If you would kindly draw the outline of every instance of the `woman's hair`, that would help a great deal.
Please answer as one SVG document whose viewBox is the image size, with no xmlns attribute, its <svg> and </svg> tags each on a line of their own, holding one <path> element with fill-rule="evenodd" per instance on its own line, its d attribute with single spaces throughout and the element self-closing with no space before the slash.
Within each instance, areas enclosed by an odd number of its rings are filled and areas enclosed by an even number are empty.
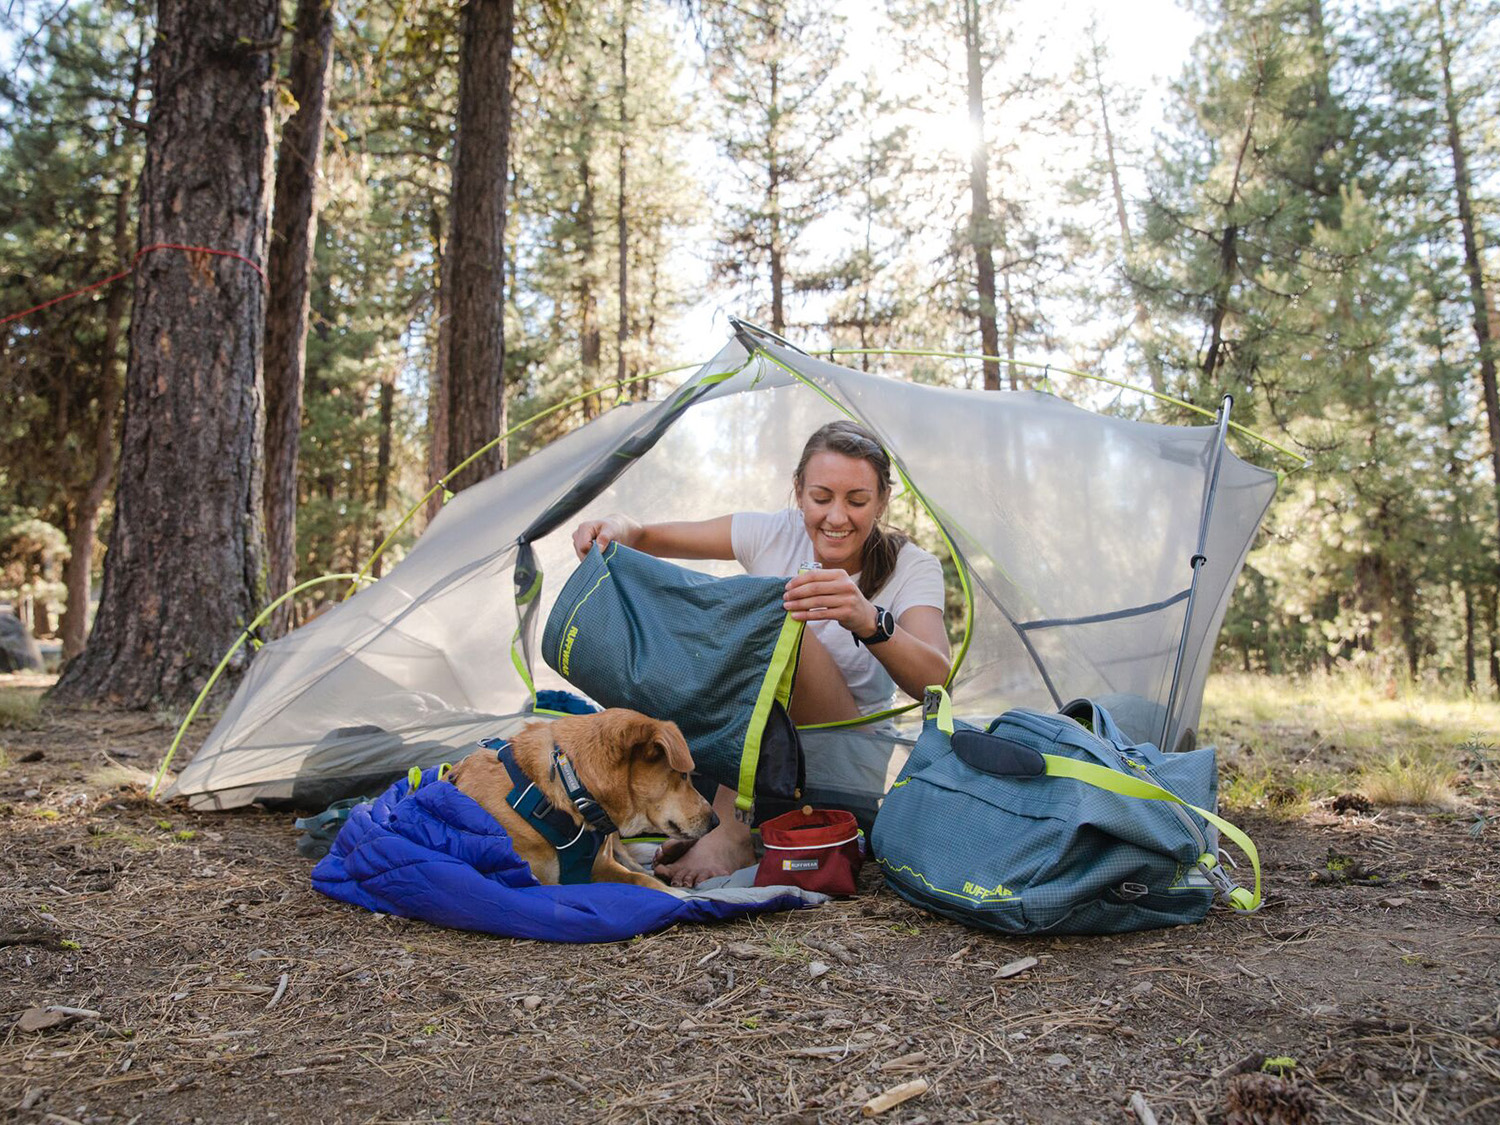
<svg viewBox="0 0 1500 1125">
<path fill-rule="evenodd" d="M 853 421 L 841 420 L 826 424 L 811 435 L 804 448 L 794 473 L 794 489 L 800 497 L 804 484 L 806 468 L 814 454 L 828 452 L 866 461 L 875 470 L 881 503 L 888 501 L 892 488 L 892 466 L 888 454 L 871 433 Z M 900 550 L 910 540 L 906 534 L 883 527 L 878 518 L 872 526 L 862 552 L 859 587 L 862 595 L 870 599 L 889 579 L 894 570 Z"/>
</svg>

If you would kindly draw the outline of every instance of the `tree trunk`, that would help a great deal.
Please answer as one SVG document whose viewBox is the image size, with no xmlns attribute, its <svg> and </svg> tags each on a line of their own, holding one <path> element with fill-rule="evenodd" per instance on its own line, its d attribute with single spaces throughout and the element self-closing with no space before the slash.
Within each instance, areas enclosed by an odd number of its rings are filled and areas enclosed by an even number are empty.
<svg viewBox="0 0 1500 1125">
<path fill-rule="evenodd" d="M 1447 135 L 1454 171 L 1454 188 L 1464 248 L 1464 260 L 1471 298 L 1473 328 L 1477 346 L 1482 393 L 1487 417 L 1493 480 L 1495 489 L 1497 531 L 1500 531 L 1500 394 L 1497 390 L 1497 372 L 1485 284 L 1478 248 L 1467 158 L 1458 117 L 1458 107 L 1451 72 L 1451 52 L 1442 2 L 1437 0 L 1436 5 Z M 1495 577 L 1500 580 L 1500 563 L 1496 563 Z"/>
<path fill-rule="evenodd" d="M 785 283 L 785 267 L 781 225 L 781 179 L 780 152 L 777 141 L 780 108 L 779 65 L 773 60 L 769 67 L 770 106 L 773 117 L 768 123 L 767 142 L 767 202 L 769 222 L 769 264 L 772 307 L 772 331 L 780 336 L 785 330 L 784 291 Z M 774 44 L 777 26 L 772 24 L 772 40 Z"/>
<path fill-rule="evenodd" d="M 598 317 L 598 296 L 596 291 L 594 271 L 596 252 L 596 207 L 591 165 L 592 146 L 585 137 L 579 156 L 577 172 L 581 186 L 581 194 L 577 217 L 578 241 L 577 287 L 580 322 L 579 327 L 583 390 L 596 391 L 601 382 L 602 332 Z M 592 419 L 600 413 L 602 406 L 601 395 L 591 394 L 582 401 L 585 419 Z M 591 87 L 594 81 L 591 71 L 585 70 L 585 83 Z M 589 117 L 591 121 L 597 119 L 597 106 L 591 103 Z"/>
<path fill-rule="evenodd" d="M 269 593 L 280 597 L 296 583 L 297 462 L 301 428 L 307 329 L 317 216 L 317 181 L 324 135 L 327 88 L 332 58 L 334 0 L 298 0 L 290 73 L 290 94 L 298 106 L 283 128 L 277 160 L 275 196 L 268 264 L 269 293 L 265 329 L 266 454 L 265 499 Z M 273 637 L 285 632 L 291 619 L 291 604 L 286 603 L 272 616 L 266 631 Z"/>
<path fill-rule="evenodd" d="M 616 337 L 616 380 L 623 385 L 627 377 L 626 354 L 629 320 L 627 195 L 628 121 L 627 110 L 628 75 L 628 27 L 630 12 L 630 0 L 622 0 L 620 16 L 618 113 L 617 168 L 617 295 L 618 313 Z"/>
<path fill-rule="evenodd" d="M 507 422 L 504 389 L 504 236 L 511 106 L 509 82 L 514 30 L 514 0 L 468 0 L 463 10 L 456 136 L 448 258 L 451 262 L 446 379 L 448 455 L 464 459 L 504 431 Z M 450 483 L 455 492 L 489 476 L 505 467 L 503 443 L 480 458 Z"/>
<path fill-rule="evenodd" d="M 1100 110 L 1107 169 L 1121 242 L 1121 274 L 1129 282 L 1129 264 L 1133 251 L 1133 240 L 1116 151 L 1116 145 L 1109 114 L 1107 91 L 1103 80 L 1101 62 L 1102 46 L 1097 39 L 1097 27 L 1091 25 L 1090 34 L 1095 86 Z M 1153 390 L 1161 394 L 1165 388 L 1161 365 L 1151 348 L 1144 346 L 1150 330 L 1150 315 L 1139 294 L 1133 295 L 1133 329 L 1138 343 L 1147 359 L 1148 373 Z"/>
<path fill-rule="evenodd" d="M 100 512 L 116 470 L 118 414 L 122 391 L 118 356 L 128 291 L 122 283 L 111 285 L 105 307 L 105 339 L 100 367 L 100 388 L 97 425 L 94 440 L 94 471 L 83 496 L 73 507 L 68 536 L 70 555 L 64 571 L 67 603 L 60 625 L 63 662 L 70 661 L 82 652 L 86 643 L 92 588 L 92 565 Z M 122 270 L 128 265 L 132 250 L 130 239 L 131 216 L 130 197 L 132 186 L 128 172 L 122 174 L 114 219 L 113 242 L 115 258 Z M 123 117 L 133 121 L 138 108 L 145 57 L 144 39 L 133 66 L 131 93 Z M 117 124 L 112 148 L 117 154 L 124 144 L 124 124 Z"/>
<path fill-rule="evenodd" d="M 988 184 L 988 147 L 985 135 L 980 17 L 978 0 L 964 0 L 964 32 L 967 62 L 967 95 L 969 115 L 974 134 L 970 160 L 971 211 L 970 238 L 976 261 L 978 308 L 982 353 L 989 357 L 999 356 L 1000 348 L 997 318 L 996 279 L 993 255 L 993 233 Z M 985 389 L 1000 389 L 999 362 L 993 359 L 987 359 L 982 363 Z"/>
<path fill-rule="evenodd" d="M 436 342 L 429 378 L 427 433 L 428 439 L 428 487 L 436 486 L 452 466 L 448 454 L 448 407 L 446 375 L 448 366 L 451 308 L 451 264 L 443 236 L 444 222 L 439 208 L 435 201 L 429 215 L 434 251 L 432 275 L 437 296 L 433 320 Z M 436 516 L 444 503 L 439 491 L 428 499 L 423 515 L 429 524 Z"/>
<path fill-rule="evenodd" d="M 65 701 L 103 700 L 133 708 L 189 701 L 265 599 L 263 502 L 263 281 L 255 269 L 235 258 L 163 249 L 143 259 L 136 271 L 117 503 L 97 623 L 84 653 L 69 665 L 52 694 Z M 161 0 L 151 62 L 152 103 L 141 192 L 140 243 L 202 245 L 263 262 L 266 248 L 273 53 L 281 27 L 276 0 Z"/>
<path fill-rule="evenodd" d="M 1464 651 L 1465 685 L 1466 691 L 1472 694 L 1476 690 L 1477 678 L 1475 635 L 1476 625 L 1476 617 L 1472 589 L 1466 581 L 1462 589 L 1464 610 Z"/>
<path fill-rule="evenodd" d="M 389 497 L 389 483 L 392 465 L 394 376 L 388 374 L 381 382 L 379 398 L 379 432 L 376 476 L 374 545 L 377 550 L 385 535 L 385 515 Z M 374 559 L 372 574 L 377 579 L 382 576 L 384 555 Z"/>
<path fill-rule="evenodd" d="M 1488 607 L 1488 665 L 1492 696 L 1500 698 L 1500 589 L 1493 586 L 1489 590 Z"/>
</svg>

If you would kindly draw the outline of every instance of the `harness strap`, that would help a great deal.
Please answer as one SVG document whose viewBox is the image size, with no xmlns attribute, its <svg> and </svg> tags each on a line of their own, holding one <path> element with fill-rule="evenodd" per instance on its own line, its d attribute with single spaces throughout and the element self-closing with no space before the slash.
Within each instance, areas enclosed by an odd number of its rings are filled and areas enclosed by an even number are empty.
<svg viewBox="0 0 1500 1125">
<path fill-rule="evenodd" d="M 495 738 L 480 741 L 480 745 L 495 750 L 497 759 L 507 770 L 513 787 L 506 797 L 507 804 L 529 823 L 557 852 L 560 884 L 571 884 L 591 882 L 593 864 L 609 832 L 614 830 L 613 825 L 606 831 L 601 831 L 587 819 L 580 825 L 564 810 L 554 806 L 520 767 L 509 740 Z M 557 753 L 554 749 L 554 770 Z"/>
<path fill-rule="evenodd" d="M 596 831 L 606 835 L 617 831 L 617 827 L 607 813 L 581 782 L 570 760 L 554 744 L 553 755 L 553 773 L 561 778 L 570 800 L 589 825 Z"/>
</svg>

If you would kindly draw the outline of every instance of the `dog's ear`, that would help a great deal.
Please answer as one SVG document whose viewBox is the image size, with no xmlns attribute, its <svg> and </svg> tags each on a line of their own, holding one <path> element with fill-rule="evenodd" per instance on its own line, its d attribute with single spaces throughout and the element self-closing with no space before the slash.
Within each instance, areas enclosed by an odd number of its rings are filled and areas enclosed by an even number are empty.
<svg viewBox="0 0 1500 1125">
<path fill-rule="evenodd" d="M 660 746 L 666 757 L 668 764 L 673 770 L 684 773 L 691 773 L 695 767 L 689 746 L 677 725 L 669 721 L 664 721 L 657 724 L 657 729 L 654 741 L 656 745 Z"/>
<path fill-rule="evenodd" d="M 638 725 L 635 753 L 645 759 L 664 759 L 671 770 L 685 773 L 693 772 L 694 765 L 690 750 L 683 735 L 674 722 L 643 718 Z"/>
</svg>

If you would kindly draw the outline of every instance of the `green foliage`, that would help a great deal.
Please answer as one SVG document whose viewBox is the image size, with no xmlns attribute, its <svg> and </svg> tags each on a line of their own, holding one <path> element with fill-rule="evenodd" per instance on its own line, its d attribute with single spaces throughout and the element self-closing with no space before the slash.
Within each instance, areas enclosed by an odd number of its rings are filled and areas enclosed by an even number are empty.
<svg viewBox="0 0 1500 1125">
<path fill-rule="evenodd" d="M 1234 417 L 1309 455 L 1310 466 L 1285 477 L 1226 617 L 1218 663 L 1248 673 L 1335 669 L 1379 698 L 1438 682 L 1480 690 L 1500 653 L 1497 499 L 1447 114 L 1449 90 L 1473 185 L 1473 236 L 1491 306 L 1496 302 L 1500 8 L 1494 0 L 1441 0 L 1404 0 L 1364 7 L 1323 0 L 1193 0 L 1204 34 L 1172 89 L 1153 152 L 1143 152 L 1144 99 L 1112 77 L 1107 34 L 1090 28 L 1076 66 L 1048 74 L 1025 23 L 1029 6 L 982 7 L 978 44 L 991 213 L 979 223 L 994 246 L 1002 350 L 1046 360 L 1070 348 L 1075 366 L 1107 364 L 1208 408 L 1233 393 Z M 510 423 L 584 396 L 510 440 L 512 462 L 646 387 L 601 389 L 671 362 L 680 323 L 711 301 L 839 346 L 974 349 L 978 308 L 971 208 L 972 142 L 937 135 L 969 113 L 966 40 L 955 5 L 899 0 L 868 16 L 879 29 L 845 27 L 824 5 L 779 0 L 675 10 L 628 1 L 542 0 L 517 6 L 506 249 L 506 386 Z M 447 465 L 429 466 L 428 418 L 443 312 L 459 25 L 458 6 L 360 0 L 339 10 L 311 304 L 300 471 L 299 580 L 360 566 Z M 23 5 L 0 16 L 0 256 L 0 314 L 39 303 L 119 270 L 130 255 L 149 89 L 131 104 L 151 14 L 138 0 L 87 0 L 50 15 Z M 0 328 L 0 590 L 34 589 L 57 560 L 117 422 L 130 282 Z M 851 360 L 929 382 L 976 384 L 977 365 Z M 1173 409 L 1124 398 L 1111 408 L 1162 422 L 1200 421 Z M 1263 803 L 1275 779 L 1247 767 L 1232 783 Z M 384 561 L 398 560 L 424 522 L 402 530 Z M 1453 47 L 1444 70 L 1439 25 Z M 879 55 L 848 57 L 873 40 Z"/>
<path fill-rule="evenodd" d="M 25 34 L 29 51 L 17 60 L 6 85 L 0 163 L 0 311 L 18 311 L 91 283 L 126 267 L 115 246 L 117 208 L 124 192 L 128 219 L 142 146 L 133 117 L 142 44 L 150 29 L 141 6 L 128 0 L 97 0 L 72 6 L 33 37 L 7 14 L 0 17 L 0 29 L 7 37 Z M 59 304 L 0 327 L 0 500 L 0 512 L 32 515 L 66 534 L 73 525 L 73 512 L 94 474 L 100 429 L 108 435 L 118 423 L 120 366 L 108 370 L 106 309 L 109 289 L 94 296 Z M 118 332 L 112 358 L 123 356 L 125 333 Z M 116 301 L 130 282 L 117 281 Z"/>
</svg>

